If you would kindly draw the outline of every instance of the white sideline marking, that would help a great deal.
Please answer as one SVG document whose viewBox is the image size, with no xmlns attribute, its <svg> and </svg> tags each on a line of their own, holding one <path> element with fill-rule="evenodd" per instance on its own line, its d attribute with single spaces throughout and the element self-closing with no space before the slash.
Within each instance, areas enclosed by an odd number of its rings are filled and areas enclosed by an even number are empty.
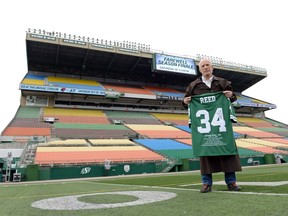
<svg viewBox="0 0 288 216">
<path fill-rule="evenodd" d="M 237 185 L 252 186 L 272 186 L 272 187 L 276 186 L 280 186 L 288 184 L 288 181 L 280 181 L 276 182 L 237 182 Z M 227 184 L 223 181 L 219 181 L 212 184 L 219 185 L 225 185 Z"/>
<path fill-rule="evenodd" d="M 244 186 L 242 185 L 247 186 L 272 186 L 272 187 L 276 186 L 280 186 L 288 184 L 288 181 L 269 182 L 238 182 L 237 180 L 237 185 Z M 213 182 L 213 185 L 226 185 L 225 181 L 216 181 L 218 182 Z M 201 183 L 196 183 L 198 184 L 193 184 L 179 185 L 182 187 L 198 185 L 201 185 Z"/>
<path fill-rule="evenodd" d="M 263 196 L 261 195 L 274 196 L 288 196 L 288 194 L 278 193 L 269 193 L 255 192 L 251 192 L 235 191 L 218 191 L 214 190 L 211 192 L 216 193 L 229 193 L 234 194 L 251 195 L 258 195 Z M 154 186 L 150 186 L 151 188 L 168 189 L 184 191 L 195 191 L 199 192 L 200 191 L 199 189 L 195 189 L 179 188 L 164 187 Z M 196 185 L 200 185 L 198 184 L 193 184 Z"/>
</svg>

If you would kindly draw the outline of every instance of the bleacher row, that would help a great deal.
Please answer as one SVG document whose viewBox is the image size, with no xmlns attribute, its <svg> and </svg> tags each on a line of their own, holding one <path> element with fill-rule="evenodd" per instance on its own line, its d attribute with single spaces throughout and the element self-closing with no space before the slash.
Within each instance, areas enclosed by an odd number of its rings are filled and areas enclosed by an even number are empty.
<svg viewBox="0 0 288 216">
<path fill-rule="evenodd" d="M 191 158 L 193 157 L 192 143 L 190 130 L 187 124 L 187 115 L 183 114 L 173 114 L 115 111 L 86 110 L 78 109 L 56 108 L 24 107 L 19 107 L 14 119 L 10 123 L 2 133 L 2 137 L 6 137 L 21 136 L 24 141 L 26 136 L 28 141 L 31 137 L 47 137 L 51 140 L 38 144 L 36 151 L 35 160 L 35 164 L 60 164 L 83 163 L 103 163 L 107 160 L 116 162 L 137 161 L 153 161 L 170 159 L 175 160 Z M 280 154 L 288 155 L 288 140 L 282 135 L 288 132 L 288 128 L 282 127 L 277 127 L 271 122 L 260 118 L 239 117 L 238 120 L 241 124 L 233 124 L 234 133 L 240 156 L 250 156 L 279 153 Z M 45 117 L 54 118 L 58 120 L 53 124 L 42 122 Z M 172 122 L 174 126 L 163 124 L 166 122 Z M 122 124 L 113 124 L 119 120 Z"/>
<path fill-rule="evenodd" d="M 119 92 L 124 93 L 141 94 L 146 95 L 160 95 L 158 94 L 165 95 L 175 97 L 183 97 L 183 92 L 180 92 L 174 89 L 154 86 L 150 86 L 144 87 L 133 85 L 134 86 L 124 85 L 118 85 L 106 83 L 102 83 L 102 84 L 95 80 L 81 79 L 65 77 L 58 77 L 39 75 L 31 74 L 27 74 L 23 80 L 22 80 L 21 84 L 27 85 L 40 86 L 45 86 L 60 87 L 63 91 L 67 88 L 72 89 L 91 90 L 98 91 L 103 91 L 110 90 Z"/>
<path fill-rule="evenodd" d="M 177 97 L 181 99 L 184 95 L 184 92 L 171 88 L 166 87 L 154 86 L 146 86 L 132 85 L 124 84 L 126 85 L 107 83 L 101 83 L 95 80 L 87 79 L 81 79 L 73 77 L 57 77 L 46 75 L 39 75 L 31 72 L 26 75 L 22 81 L 21 84 L 25 85 L 40 86 L 60 87 L 63 91 L 67 88 L 72 89 L 91 90 L 104 92 L 112 90 L 121 93 L 131 94 L 150 95 L 156 95 L 165 96 L 173 98 Z M 253 104 L 257 106 L 257 104 L 266 104 L 266 102 L 251 98 L 250 98 L 239 93 L 237 93 L 237 98 L 239 103 L 249 104 Z"/>
</svg>

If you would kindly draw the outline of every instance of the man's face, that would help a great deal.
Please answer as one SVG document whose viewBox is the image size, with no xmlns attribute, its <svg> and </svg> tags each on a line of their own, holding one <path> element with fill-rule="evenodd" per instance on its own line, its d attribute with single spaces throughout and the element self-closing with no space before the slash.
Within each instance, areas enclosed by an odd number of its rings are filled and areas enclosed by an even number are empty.
<svg viewBox="0 0 288 216">
<path fill-rule="evenodd" d="M 210 61 L 205 59 L 203 60 L 201 60 L 199 64 L 199 69 L 202 75 L 206 78 L 210 78 L 212 75 L 213 71 L 213 67 Z"/>
</svg>

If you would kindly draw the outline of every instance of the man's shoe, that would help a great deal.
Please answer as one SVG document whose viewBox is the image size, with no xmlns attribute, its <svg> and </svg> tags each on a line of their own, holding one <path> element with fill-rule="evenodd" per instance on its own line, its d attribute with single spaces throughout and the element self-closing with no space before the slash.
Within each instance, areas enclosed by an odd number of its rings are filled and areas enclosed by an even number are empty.
<svg viewBox="0 0 288 216">
<path fill-rule="evenodd" d="M 203 184 L 201 189 L 200 192 L 203 193 L 211 192 L 212 190 L 212 186 L 207 184 Z"/>
<path fill-rule="evenodd" d="M 241 188 L 235 183 L 237 182 L 234 182 L 227 185 L 229 191 L 241 191 Z"/>
</svg>

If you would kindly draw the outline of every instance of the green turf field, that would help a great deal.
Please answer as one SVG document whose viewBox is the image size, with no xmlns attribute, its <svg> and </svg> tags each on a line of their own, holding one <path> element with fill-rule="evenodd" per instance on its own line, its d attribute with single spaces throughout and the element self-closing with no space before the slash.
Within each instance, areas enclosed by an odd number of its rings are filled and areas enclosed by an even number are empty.
<svg viewBox="0 0 288 216">
<path fill-rule="evenodd" d="M 201 194 L 199 190 L 201 186 L 200 181 L 200 175 L 198 171 L 161 174 L 146 174 L 134 176 L 126 176 L 67 180 L 67 181 L 33 182 L 0 183 L 0 216 L 12 215 L 17 216 L 29 215 L 34 216 L 46 215 L 44 216 L 73 215 L 81 216 L 88 215 L 98 215 L 149 216 L 153 215 L 157 216 L 200 215 L 211 215 L 215 216 L 222 215 L 262 215 L 288 215 L 288 164 L 277 164 L 264 166 L 244 167 L 243 172 L 237 173 L 238 181 L 242 188 L 242 192 L 228 192 L 226 186 L 221 184 L 223 180 L 223 173 L 213 175 L 214 180 L 213 193 Z"/>
</svg>

